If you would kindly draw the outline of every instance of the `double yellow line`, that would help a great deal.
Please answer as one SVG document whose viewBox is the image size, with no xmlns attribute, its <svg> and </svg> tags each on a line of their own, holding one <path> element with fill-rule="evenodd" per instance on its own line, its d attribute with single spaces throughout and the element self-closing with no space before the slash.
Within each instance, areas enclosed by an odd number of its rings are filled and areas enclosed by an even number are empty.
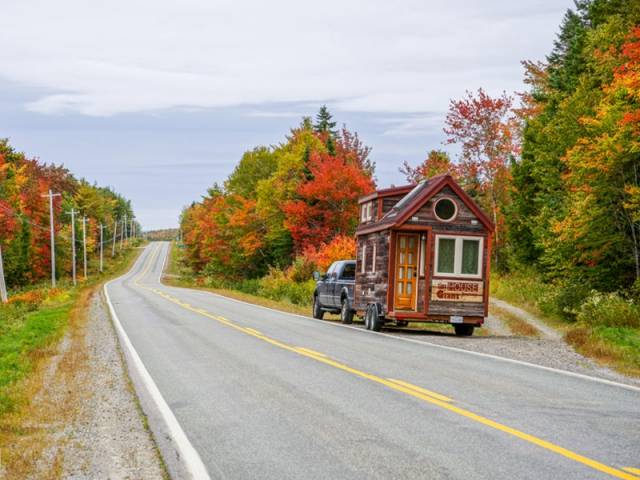
<svg viewBox="0 0 640 480">
<path fill-rule="evenodd" d="M 187 310 L 214 320 L 224 325 L 273 345 L 277 347 L 308 358 L 361 378 L 377 383 L 394 390 L 431 404 L 494 429 L 500 431 L 589 467 L 600 472 L 625 480 L 640 480 L 640 469 L 626 467 L 621 469 L 612 467 L 569 450 L 552 443 L 454 405 L 452 399 L 440 394 L 400 380 L 385 378 L 356 369 L 331 359 L 325 354 L 303 347 L 290 345 L 269 337 L 255 329 L 239 325 L 221 316 L 212 314 L 203 309 L 196 308 L 158 289 L 144 285 L 139 283 L 155 260 L 159 251 L 159 246 L 153 253 L 147 266 L 134 282 L 138 286 L 154 293 Z"/>
</svg>

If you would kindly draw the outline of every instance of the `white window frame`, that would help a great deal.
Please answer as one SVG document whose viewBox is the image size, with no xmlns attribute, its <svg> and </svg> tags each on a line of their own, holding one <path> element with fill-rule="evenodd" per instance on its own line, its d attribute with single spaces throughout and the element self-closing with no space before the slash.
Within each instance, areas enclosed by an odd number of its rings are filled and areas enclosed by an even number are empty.
<svg viewBox="0 0 640 480">
<path fill-rule="evenodd" d="M 442 222 L 447 223 L 451 222 L 457 218 L 458 212 L 458 205 L 454 198 L 447 196 L 443 196 L 435 200 L 433 204 L 433 214 L 436 219 Z M 454 206 L 454 212 L 453 216 L 449 219 L 443 219 L 437 215 L 436 211 L 436 207 L 442 200 L 448 200 L 452 202 Z"/>
<path fill-rule="evenodd" d="M 464 235 L 444 235 L 436 234 L 435 237 L 434 275 L 439 276 L 462 278 L 468 278 L 479 279 L 483 277 L 483 273 L 484 267 L 483 263 L 484 251 L 484 237 L 480 236 Z M 462 265 L 462 260 L 463 240 L 479 240 L 478 261 L 478 274 L 465 274 L 461 273 Z M 439 239 L 451 239 L 455 240 L 454 260 L 454 272 L 438 272 L 439 248 Z"/>
<path fill-rule="evenodd" d="M 366 272 L 366 252 L 367 246 L 366 242 L 365 242 L 362 247 L 362 257 L 361 270 L 361 274 L 367 273 Z"/>
<path fill-rule="evenodd" d="M 372 249 L 372 273 L 375 273 L 376 271 L 376 249 L 377 245 L 378 244 L 374 243 Z"/>
<path fill-rule="evenodd" d="M 372 206 L 373 202 L 370 201 L 363 204 L 362 203 L 361 216 L 361 221 L 363 222 L 372 220 Z"/>
</svg>

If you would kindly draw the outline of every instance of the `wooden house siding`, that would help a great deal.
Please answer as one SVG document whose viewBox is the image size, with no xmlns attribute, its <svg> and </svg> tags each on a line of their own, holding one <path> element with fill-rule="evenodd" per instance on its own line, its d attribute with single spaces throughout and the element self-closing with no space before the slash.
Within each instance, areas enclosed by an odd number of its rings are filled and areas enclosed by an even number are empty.
<svg viewBox="0 0 640 480">
<path fill-rule="evenodd" d="M 435 195 L 413 215 L 409 218 L 405 225 L 425 225 L 433 227 L 434 233 L 439 232 L 443 233 L 448 232 L 465 232 L 482 234 L 485 230 L 484 226 L 480 223 L 474 214 L 458 196 L 450 188 L 446 187 L 440 192 Z M 440 198 L 450 198 L 454 200 L 457 206 L 457 215 L 451 222 L 444 222 L 438 219 L 434 213 L 434 206 Z"/>
<path fill-rule="evenodd" d="M 377 303 L 386 304 L 386 299 L 388 283 L 389 234 L 389 232 L 384 231 L 361 236 L 358 239 L 356 263 L 356 282 L 357 287 L 354 291 L 354 308 L 359 309 L 365 308 L 368 303 Z M 373 251 L 374 243 L 376 248 L 375 269 L 375 273 L 372 268 Z M 362 273 L 363 252 L 366 256 L 365 271 L 366 272 Z"/>
<path fill-rule="evenodd" d="M 382 215 L 380 216 L 383 216 L 388 212 L 401 200 L 404 195 L 400 195 L 396 196 L 392 196 L 388 197 L 382 199 Z"/>
</svg>

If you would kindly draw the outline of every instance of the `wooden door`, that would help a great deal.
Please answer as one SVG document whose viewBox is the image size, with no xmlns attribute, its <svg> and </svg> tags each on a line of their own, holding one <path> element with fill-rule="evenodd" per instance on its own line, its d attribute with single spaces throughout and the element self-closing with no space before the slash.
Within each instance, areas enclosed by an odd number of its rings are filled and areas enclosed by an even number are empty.
<svg viewBox="0 0 640 480">
<path fill-rule="evenodd" d="M 414 310 L 415 300 L 417 292 L 417 280 L 418 274 L 417 270 L 418 258 L 419 238 L 419 234 L 398 234 L 396 245 L 397 245 L 395 280 L 395 310 Z"/>
</svg>

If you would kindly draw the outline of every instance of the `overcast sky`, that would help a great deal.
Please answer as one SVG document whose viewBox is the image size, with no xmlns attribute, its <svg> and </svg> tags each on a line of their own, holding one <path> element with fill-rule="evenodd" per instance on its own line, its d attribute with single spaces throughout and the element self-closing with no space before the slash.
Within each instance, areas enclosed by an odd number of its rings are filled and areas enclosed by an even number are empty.
<svg viewBox="0 0 640 480">
<path fill-rule="evenodd" d="M 132 200 L 139 219 L 146 229 L 176 226 L 180 210 L 230 173 L 244 151 L 258 144 L 276 144 L 303 115 L 313 115 L 325 102 L 339 124 L 345 123 L 373 148 L 379 186 L 403 183 L 397 167 L 405 160 L 417 164 L 431 148 L 443 148 L 442 122 L 450 99 L 481 87 L 493 94 L 523 90 L 521 59 L 542 60 L 550 50 L 563 14 L 573 3 L 569 0 L 323 1 L 117 0 L 94 2 L 83 0 L 1 0 L 0 39 L 0 137 L 9 137 L 14 147 L 46 162 L 63 163 L 78 176 L 112 187 Z"/>
</svg>

